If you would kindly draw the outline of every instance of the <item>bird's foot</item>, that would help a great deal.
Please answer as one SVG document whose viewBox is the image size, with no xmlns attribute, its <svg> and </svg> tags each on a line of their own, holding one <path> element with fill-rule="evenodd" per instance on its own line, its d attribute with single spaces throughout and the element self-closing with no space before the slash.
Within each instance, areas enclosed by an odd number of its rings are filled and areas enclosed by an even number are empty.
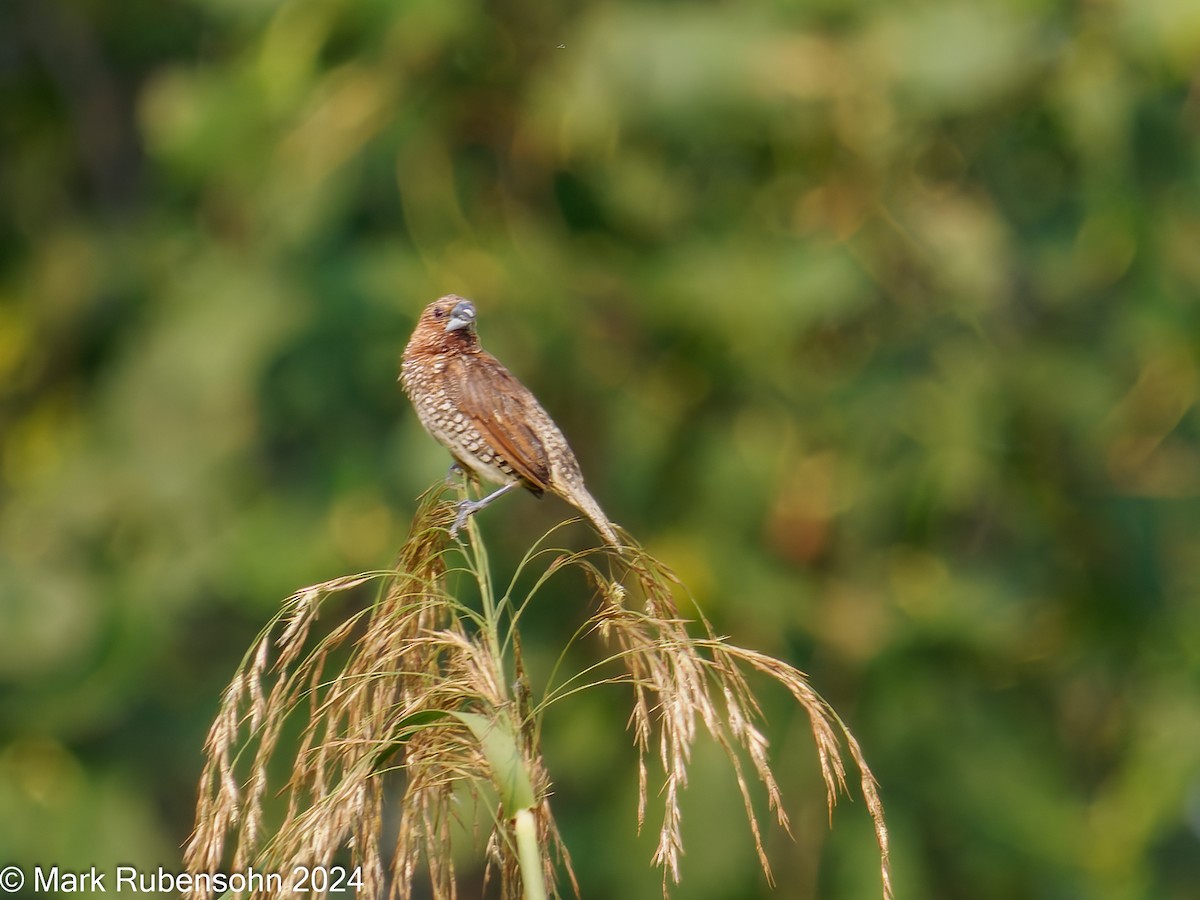
<svg viewBox="0 0 1200 900">
<path fill-rule="evenodd" d="M 470 516 L 487 506 L 496 499 L 519 486 L 520 482 L 513 481 L 504 485 L 492 493 L 476 501 L 465 499 L 460 501 L 456 518 L 450 530 L 450 538 L 456 538 L 458 530 L 463 527 Z"/>
<path fill-rule="evenodd" d="M 456 538 L 460 529 L 464 527 L 468 518 L 484 506 L 485 504 L 479 501 L 463 500 L 458 505 L 458 512 L 449 532 L 452 539 Z"/>
</svg>

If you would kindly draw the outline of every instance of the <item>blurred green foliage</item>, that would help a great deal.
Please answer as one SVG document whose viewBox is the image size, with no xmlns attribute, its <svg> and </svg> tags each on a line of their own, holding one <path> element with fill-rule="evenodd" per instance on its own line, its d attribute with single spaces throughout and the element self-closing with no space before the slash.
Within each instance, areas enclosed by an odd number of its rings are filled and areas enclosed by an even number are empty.
<svg viewBox="0 0 1200 900">
<path fill-rule="evenodd" d="M 1200 6 L 1192 0 L 655 3 L 427 0 L 14 0 L 0 8 L 0 863 L 177 865 L 190 820 L 204 732 L 234 663 L 281 597 L 307 582 L 388 563 L 419 491 L 443 475 L 448 458 L 421 430 L 394 383 L 398 354 L 421 305 L 451 290 L 478 302 L 483 342 L 536 391 L 570 437 L 605 510 L 681 573 L 722 632 L 803 666 L 860 737 L 888 802 L 899 896 L 939 898 L 1194 898 L 1200 865 Z M 772 836 L 780 889 L 771 895 L 757 871 L 732 787 L 701 757 L 688 797 L 683 898 L 871 897 L 877 890 L 873 840 L 862 808 L 840 808 L 828 832 L 811 747 L 785 698 L 766 697 L 767 712 L 795 803 L 796 841 Z M 634 783 L 620 694 L 613 688 L 559 709 L 546 725 L 559 813 L 588 897 L 655 895 L 651 835 L 634 838 Z M 568 507 L 512 496 L 480 518 L 497 557 L 519 553 Z M 563 585 L 530 613 L 546 667 L 584 613 Z"/>
</svg>

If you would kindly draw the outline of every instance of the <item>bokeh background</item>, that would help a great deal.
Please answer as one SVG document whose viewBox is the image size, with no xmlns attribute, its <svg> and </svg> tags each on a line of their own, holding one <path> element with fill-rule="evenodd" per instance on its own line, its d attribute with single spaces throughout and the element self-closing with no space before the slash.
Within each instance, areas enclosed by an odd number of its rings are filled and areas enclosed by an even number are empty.
<svg viewBox="0 0 1200 900">
<path fill-rule="evenodd" d="M 800 665 L 856 732 L 883 785 L 899 897 L 1183 900 L 1200 891 L 1200 8 L 1194 0 L 551 2 L 547 0 L 10 0 L 0 6 L 0 862 L 180 867 L 207 726 L 236 661 L 285 595 L 304 583 L 389 564 L 419 492 L 442 477 L 449 459 L 422 431 L 395 383 L 399 353 L 421 305 L 450 290 L 477 300 L 483 340 L 537 393 L 565 429 L 604 508 L 680 573 L 722 634 Z M 805 722 L 770 690 L 763 697 L 796 835 L 769 834 L 779 887 L 772 894 L 757 869 L 736 792 L 716 753 L 700 750 L 685 808 L 687 854 L 677 898 L 857 898 L 879 896 L 874 841 L 861 802 L 840 805 L 830 831 Z M 609 688 L 555 709 L 545 732 L 560 819 L 587 897 L 656 897 L 653 813 L 643 837 L 634 835 L 635 786 L 621 691 Z M 520 495 L 480 517 L 501 575 L 568 507 Z M 581 584 L 559 584 L 531 612 L 526 653 L 552 655 L 587 612 Z M 579 525 L 560 536 L 582 547 L 591 533 Z"/>
</svg>

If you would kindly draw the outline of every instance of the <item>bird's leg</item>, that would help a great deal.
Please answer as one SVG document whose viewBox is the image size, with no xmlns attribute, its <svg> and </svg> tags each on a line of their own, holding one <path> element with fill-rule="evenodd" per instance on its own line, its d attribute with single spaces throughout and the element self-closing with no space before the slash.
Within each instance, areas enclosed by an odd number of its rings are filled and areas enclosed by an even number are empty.
<svg viewBox="0 0 1200 900">
<path fill-rule="evenodd" d="M 452 485 L 456 482 L 457 476 L 465 476 L 465 471 L 459 463 L 456 461 L 451 464 L 447 472 L 446 479 L 446 485 Z"/>
<path fill-rule="evenodd" d="M 458 514 L 450 530 L 450 534 L 452 538 L 456 536 L 458 531 L 465 523 L 468 517 L 479 511 L 514 488 L 519 486 L 520 482 L 514 481 L 504 485 L 497 490 L 477 501 L 465 500 L 461 501 L 458 507 Z"/>
</svg>

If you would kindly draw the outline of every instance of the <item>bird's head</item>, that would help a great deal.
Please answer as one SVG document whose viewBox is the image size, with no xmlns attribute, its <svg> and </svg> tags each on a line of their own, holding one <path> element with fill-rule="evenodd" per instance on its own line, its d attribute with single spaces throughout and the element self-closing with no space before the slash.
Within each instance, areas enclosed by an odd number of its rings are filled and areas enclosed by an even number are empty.
<svg viewBox="0 0 1200 900">
<path fill-rule="evenodd" d="M 448 294 L 431 303 L 423 310 L 413 335 L 411 344 L 417 344 L 427 351 L 440 352 L 452 349 L 474 349 L 478 347 L 478 338 L 475 331 L 476 311 L 472 302 L 458 295 Z"/>
</svg>

